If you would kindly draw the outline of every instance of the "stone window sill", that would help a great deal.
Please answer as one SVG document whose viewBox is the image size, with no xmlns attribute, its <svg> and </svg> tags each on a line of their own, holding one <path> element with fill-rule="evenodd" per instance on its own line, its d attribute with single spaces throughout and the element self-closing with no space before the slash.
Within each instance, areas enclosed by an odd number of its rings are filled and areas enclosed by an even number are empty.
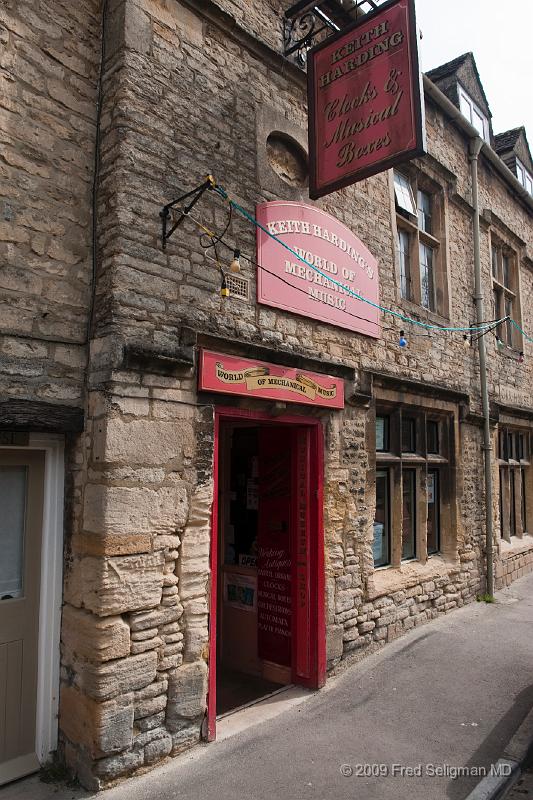
<svg viewBox="0 0 533 800">
<path fill-rule="evenodd" d="M 522 538 L 512 537 L 510 542 L 502 539 L 499 546 L 500 552 L 500 556 L 504 559 L 523 552 L 528 552 L 533 550 L 533 535 L 524 535 Z"/>
<path fill-rule="evenodd" d="M 422 582 L 430 581 L 440 577 L 448 577 L 450 570 L 458 567 L 458 562 L 446 559 L 441 555 L 434 555 L 429 557 L 426 565 L 416 561 L 403 562 L 400 567 L 388 567 L 377 569 L 368 580 L 367 600 L 372 601 L 379 597 L 410 588 Z"/>
<path fill-rule="evenodd" d="M 449 317 L 438 311 L 432 311 L 419 304 L 406 298 L 400 297 L 399 302 L 403 311 L 417 319 L 426 322 L 442 326 L 445 326 L 449 324 Z"/>
</svg>

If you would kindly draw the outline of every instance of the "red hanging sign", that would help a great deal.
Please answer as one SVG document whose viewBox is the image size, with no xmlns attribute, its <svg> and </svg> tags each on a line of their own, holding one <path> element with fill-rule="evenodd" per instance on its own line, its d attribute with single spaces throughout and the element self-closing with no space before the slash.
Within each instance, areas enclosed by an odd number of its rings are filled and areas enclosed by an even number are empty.
<svg viewBox="0 0 533 800">
<path fill-rule="evenodd" d="M 310 197 L 315 199 L 424 153 L 424 134 L 422 96 L 420 85 L 414 0 L 392 0 L 365 16 L 340 34 L 328 39 L 311 50 L 308 55 L 308 84 L 310 175 Z"/>
</svg>

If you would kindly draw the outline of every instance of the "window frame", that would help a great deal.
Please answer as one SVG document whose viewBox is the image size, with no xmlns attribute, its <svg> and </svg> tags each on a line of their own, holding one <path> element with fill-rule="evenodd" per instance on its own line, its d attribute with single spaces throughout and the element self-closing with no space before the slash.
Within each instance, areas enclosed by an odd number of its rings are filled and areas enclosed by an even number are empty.
<svg viewBox="0 0 533 800">
<path fill-rule="evenodd" d="M 443 188 L 437 182 L 421 173 L 410 174 L 393 170 L 393 187 L 396 227 L 396 249 L 399 299 L 413 304 L 429 313 L 445 319 L 449 317 L 448 300 L 448 280 L 446 260 L 446 231 L 444 219 L 445 204 Z M 416 198 L 414 213 L 399 204 L 396 183 L 397 174 L 404 181 L 408 181 L 412 198 Z"/>
<path fill-rule="evenodd" d="M 458 81 L 458 90 L 460 111 L 470 123 L 478 132 L 486 142 L 490 144 L 490 127 L 489 120 L 482 110 L 460 83 Z M 482 123 L 482 132 L 475 123 L 474 118 L 474 113 L 478 116 Z M 465 106 L 468 107 L 469 114 L 465 113 Z"/>
<path fill-rule="evenodd" d="M 521 322 L 518 267 L 518 257 L 514 250 L 496 236 L 492 236 L 490 245 L 491 249 L 491 269 L 494 315 L 495 319 L 500 319 L 509 316 L 517 323 Z M 508 347 L 518 352 L 523 348 L 522 336 L 509 319 L 503 324 L 499 326 L 496 333 L 500 340 Z"/>
<path fill-rule="evenodd" d="M 429 478 L 431 474 L 433 477 L 433 488 L 434 496 L 436 496 L 437 500 L 434 504 L 436 508 L 435 518 L 436 522 L 435 528 L 436 548 L 430 550 L 429 545 L 429 536 L 426 534 L 427 549 L 428 557 L 440 553 L 440 547 L 441 514 L 440 509 L 440 469 L 433 466 L 427 470 L 428 487 L 427 492 L 428 498 L 427 502 L 428 508 L 428 521 L 429 519 Z"/>
<path fill-rule="evenodd" d="M 528 193 L 533 196 L 533 176 L 529 170 L 517 156 L 515 158 L 517 179 Z M 520 178 L 520 172 L 523 175 Z"/>
<path fill-rule="evenodd" d="M 533 473 L 531 467 L 531 457 L 532 435 L 529 429 L 506 425 L 501 425 L 498 430 L 496 441 L 496 460 L 498 465 L 499 487 L 500 537 L 511 544 L 513 538 L 521 539 L 525 535 L 529 535 L 533 533 L 527 529 L 529 523 L 533 518 Z"/>
<path fill-rule="evenodd" d="M 391 470 L 387 467 L 376 469 L 376 509 L 377 507 L 377 490 L 378 478 L 385 477 L 386 496 L 385 501 L 385 511 L 384 536 L 386 543 L 386 548 L 387 556 L 382 561 L 382 563 L 376 563 L 375 555 L 376 541 L 376 524 L 382 524 L 374 519 L 373 528 L 373 543 L 372 548 L 375 568 L 384 567 L 390 565 L 391 553 Z"/>
<path fill-rule="evenodd" d="M 442 526 L 451 519 L 451 505 L 454 492 L 451 482 L 453 478 L 451 433 L 454 414 L 427 409 L 404 403 L 393 404 L 378 399 L 374 419 L 387 418 L 389 431 L 388 450 L 375 448 L 376 486 L 378 474 L 387 470 L 390 509 L 388 519 L 388 532 L 389 562 L 376 564 L 373 569 L 398 568 L 406 561 L 419 561 L 424 563 L 434 555 L 443 555 Z M 414 498 L 412 502 L 412 515 L 414 528 L 413 553 L 404 555 L 404 488 L 407 474 L 413 475 Z M 434 508 L 437 549 L 428 550 L 427 532 L 430 509 L 428 501 L 429 477 L 432 473 L 437 475 L 437 509 Z M 406 421 L 411 427 L 409 450 L 404 449 L 404 432 Z M 428 426 L 436 426 L 436 434 L 431 437 L 434 447 L 429 448 Z M 448 542 L 445 550 L 449 554 L 451 549 Z"/>
</svg>

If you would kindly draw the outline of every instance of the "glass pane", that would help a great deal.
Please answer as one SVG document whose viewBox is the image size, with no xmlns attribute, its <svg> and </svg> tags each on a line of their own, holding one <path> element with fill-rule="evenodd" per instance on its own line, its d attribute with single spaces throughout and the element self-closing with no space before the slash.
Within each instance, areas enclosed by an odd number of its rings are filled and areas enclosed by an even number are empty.
<svg viewBox="0 0 533 800">
<path fill-rule="evenodd" d="M 383 416 L 376 416 L 376 451 L 384 452 L 388 452 L 390 448 L 389 439 L 389 417 Z"/>
<path fill-rule="evenodd" d="M 504 538 L 505 530 L 505 522 L 504 518 L 505 512 L 505 496 L 506 488 L 507 470 L 501 467 L 499 471 L 500 485 L 500 534 L 501 538 Z"/>
<path fill-rule="evenodd" d="M 506 342 L 510 348 L 513 346 L 513 326 L 509 318 L 505 324 L 505 336 Z M 512 299 L 506 297 L 505 302 L 505 315 L 512 319 L 513 313 L 513 304 Z"/>
<path fill-rule="evenodd" d="M 502 460 L 507 460 L 506 432 L 502 430 L 499 433 L 499 444 L 498 442 L 499 458 Z"/>
<path fill-rule="evenodd" d="M 428 472 L 427 481 L 427 501 L 428 505 L 427 526 L 427 550 L 428 554 L 437 553 L 440 549 L 440 497 L 439 474 L 437 470 L 432 470 Z"/>
<path fill-rule="evenodd" d="M 435 310 L 435 304 L 434 278 L 433 267 L 433 249 L 424 244 L 420 243 L 419 247 L 420 257 L 421 298 L 421 302 L 424 307 L 430 310 Z"/>
<path fill-rule="evenodd" d="M 471 105 L 469 101 L 462 91 L 459 93 L 460 103 L 460 109 L 462 113 L 470 122 L 472 117 L 472 109 Z"/>
<path fill-rule="evenodd" d="M 402 419 L 402 452 L 406 452 L 411 453 L 416 451 L 416 422 L 414 418 L 404 417 Z"/>
<path fill-rule="evenodd" d="M 413 194 L 409 180 L 402 174 L 394 171 L 394 181 L 395 195 L 398 206 L 409 213 L 416 216 L 416 212 Z"/>
<path fill-rule="evenodd" d="M 418 220 L 419 228 L 423 231 L 430 234 L 432 233 L 431 197 L 428 193 L 418 190 Z"/>
<path fill-rule="evenodd" d="M 416 554 L 416 541 L 415 532 L 416 528 L 415 507 L 415 487 L 416 471 L 412 469 L 406 469 L 402 471 L 403 513 L 402 540 L 402 559 L 407 559 L 414 558 Z"/>
<path fill-rule="evenodd" d="M 474 107 L 472 110 L 472 121 L 471 119 L 473 125 L 482 137 L 485 138 L 485 122 L 484 118 Z"/>
<path fill-rule="evenodd" d="M 439 454 L 439 426 L 437 421 L 429 420 L 427 423 L 427 452 L 431 454 Z"/>
<path fill-rule="evenodd" d="M 23 592 L 25 512 L 26 508 L 26 499 L 27 469 L 23 465 L 14 467 L 0 467 L 0 507 L 1 511 L 0 520 L 0 599 L 7 599 L 20 597 Z"/>
<path fill-rule="evenodd" d="M 400 272 L 401 296 L 409 300 L 411 295 L 410 288 L 410 267 L 409 236 L 405 231 L 399 230 L 398 233 L 399 260 L 400 264 Z"/>
<path fill-rule="evenodd" d="M 526 534 L 528 530 L 527 525 L 527 513 L 526 490 L 526 473 L 525 469 L 520 469 L 521 477 L 521 506 L 522 528 L 523 533 Z"/>
<path fill-rule="evenodd" d="M 495 278 L 499 281 L 499 264 L 498 251 L 496 247 L 492 247 L 491 255 L 492 269 L 492 273 Z"/>
<path fill-rule="evenodd" d="M 382 566 L 390 563 L 390 536 L 389 487 L 388 470 L 379 470 L 376 475 L 376 511 L 374 525 L 373 554 L 375 567 Z"/>
<path fill-rule="evenodd" d="M 494 311 L 496 319 L 500 319 L 504 316 L 502 312 L 503 294 L 502 290 L 494 289 Z"/>
<path fill-rule="evenodd" d="M 502 277 L 503 283 L 506 287 L 510 287 L 510 260 L 508 256 L 504 255 L 502 257 Z"/>
<path fill-rule="evenodd" d="M 509 501 L 510 509 L 509 507 L 510 517 L 510 536 L 514 536 L 517 534 L 516 525 L 516 486 L 515 482 L 518 476 L 518 470 L 510 470 L 510 492 Z"/>
</svg>

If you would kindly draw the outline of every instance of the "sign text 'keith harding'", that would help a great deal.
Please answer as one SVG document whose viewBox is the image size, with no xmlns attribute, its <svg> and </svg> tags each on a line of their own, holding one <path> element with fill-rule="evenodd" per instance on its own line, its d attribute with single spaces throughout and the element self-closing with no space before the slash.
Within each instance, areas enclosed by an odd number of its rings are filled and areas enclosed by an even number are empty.
<svg viewBox="0 0 533 800">
<path fill-rule="evenodd" d="M 351 55 L 358 53 L 355 57 L 349 59 L 319 76 L 319 84 L 321 89 L 346 74 L 359 68 L 377 56 L 389 51 L 389 49 L 400 45 L 404 39 L 403 31 L 396 31 L 380 41 L 374 44 L 366 50 L 361 50 L 365 46 L 389 33 L 389 21 L 385 20 L 375 27 L 341 46 L 331 54 L 331 64 L 333 65 Z"/>
<path fill-rule="evenodd" d="M 285 272 L 321 286 L 326 289 L 332 289 L 337 293 L 350 295 L 354 287 L 347 285 L 339 286 L 340 278 L 357 285 L 358 270 L 351 269 L 347 266 L 342 266 L 340 270 L 336 263 L 297 246 L 293 246 L 294 251 L 304 260 L 318 269 L 329 273 L 335 277 L 334 281 L 330 281 L 315 270 L 300 261 L 295 263 L 285 260 Z M 352 260 L 359 270 L 363 270 L 370 279 L 374 279 L 374 269 L 356 249 L 336 234 L 319 225 L 300 220 L 286 220 L 267 221 L 266 225 L 270 233 L 275 236 L 292 233 L 308 235 L 329 242 Z M 337 298 L 328 303 L 342 309 L 346 307 L 343 298 Z M 308 290 L 313 299 L 326 302 L 321 293 L 318 297 L 312 287 Z"/>
</svg>

